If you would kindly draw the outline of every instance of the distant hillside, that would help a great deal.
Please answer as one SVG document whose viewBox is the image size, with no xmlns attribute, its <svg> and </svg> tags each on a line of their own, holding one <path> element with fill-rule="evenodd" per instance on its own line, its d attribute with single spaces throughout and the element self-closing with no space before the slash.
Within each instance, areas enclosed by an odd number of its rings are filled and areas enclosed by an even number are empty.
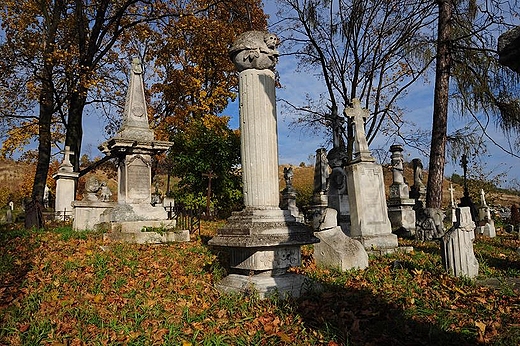
<svg viewBox="0 0 520 346">
<path fill-rule="evenodd" d="M 304 194 L 311 193 L 312 195 L 314 171 L 314 167 L 310 166 L 301 167 L 292 165 L 294 173 L 293 184 L 299 191 L 301 187 L 304 187 Z M 490 204 L 510 207 L 513 204 L 520 204 L 520 196 L 496 191 L 486 191 L 486 201 Z M 389 187 L 392 183 L 392 174 L 391 167 L 387 165 L 383 165 L 384 178 L 386 191 L 385 192 L 387 197 L 389 194 Z M 445 207 L 449 206 L 450 200 L 450 194 L 449 189 L 450 185 L 450 181 L 445 178 L 443 186 L 443 206 Z M 404 177 L 409 186 L 413 185 L 413 169 L 407 165 L 405 165 Z M 453 188 L 455 189 L 454 195 L 455 201 L 460 201 L 460 199 L 463 195 L 463 186 L 457 184 L 453 184 Z M 280 190 L 285 187 L 285 182 L 283 178 L 283 168 L 290 165 L 281 165 L 279 171 Z M 476 204 L 480 203 L 480 195 L 471 196 Z M 427 183 L 428 172 L 424 171 L 424 183 Z"/>
<path fill-rule="evenodd" d="M 0 159 L 0 191 L 8 191 L 8 193 L 15 193 L 21 190 L 25 180 L 32 183 L 32 179 L 26 179 L 26 175 L 31 172 L 33 168 L 29 165 L 11 160 Z M 313 187 L 314 167 L 310 166 L 292 166 L 294 172 L 293 185 L 302 193 L 299 197 L 298 205 L 307 205 L 310 201 L 312 194 Z M 520 204 L 520 196 L 496 191 L 486 191 L 486 199 L 489 204 L 505 206 L 510 206 L 513 204 Z M 98 179 L 108 182 L 113 192 L 117 191 L 117 183 L 116 172 L 108 172 L 99 170 L 94 173 Z M 392 175 L 390 167 L 383 166 L 386 191 L 388 197 L 388 189 L 392 182 Z M 448 206 L 450 199 L 449 188 L 450 182 L 445 178 L 443 192 L 443 206 Z M 411 168 L 406 165 L 404 174 L 405 178 L 409 185 L 413 184 L 413 173 Z M 283 165 L 279 167 L 279 185 L 281 191 L 285 186 L 285 182 L 283 178 L 283 168 L 290 165 Z M 463 189 L 461 185 L 454 184 L 455 191 L 454 195 L 456 200 L 460 200 L 463 194 Z M 80 179 L 79 186 L 80 190 L 84 185 L 84 182 L 87 177 Z M 475 204 L 480 202 L 480 196 L 473 196 Z M 165 181 L 161 182 L 161 190 L 165 192 Z M 427 173 L 425 170 L 424 175 L 424 184 L 427 180 Z M 26 186 L 25 189 L 30 191 L 31 186 Z M 114 193 L 113 198 L 118 194 Z"/>
</svg>

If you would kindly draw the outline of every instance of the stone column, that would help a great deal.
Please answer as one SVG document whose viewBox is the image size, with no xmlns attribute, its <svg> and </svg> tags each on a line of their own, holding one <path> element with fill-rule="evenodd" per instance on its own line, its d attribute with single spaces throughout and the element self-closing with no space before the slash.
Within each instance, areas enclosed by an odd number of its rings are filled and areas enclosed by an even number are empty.
<svg viewBox="0 0 520 346">
<path fill-rule="evenodd" d="M 416 220 L 414 208 L 415 200 L 409 198 L 409 188 L 404 179 L 404 161 L 402 153 L 403 149 L 402 145 L 393 145 L 390 147 L 393 177 L 393 182 L 389 189 L 390 195 L 387 203 L 388 209 L 388 214 L 392 228 L 392 232 L 402 237 L 411 237 L 415 235 L 415 228 Z"/>
<path fill-rule="evenodd" d="M 240 109 L 241 148 L 242 158 L 244 203 L 246 207 L 259 208 L 277 208 L 279 203 L 278 158 L 277 135 L 277 125 L 275 99 L 275 76 L 272 70 L 247 69 L 239 73 Z"/>
<path fill-rule="evenodd" d="M 225 226 L 218 230 L 217 236 L 208 241 L 211 246 L 228 248 L 230 274 L 217 284 L 218 290 L 245 293 L 255 289 L 261 298 L 273 294 L 297 296 L 301 294 L 304 276 L 286 272 L 290 267 L 299 265 L 301 261 L 300 246 L 317 242 L 310 229 L 296 220 L 289 210 L 280 210 L 279 203 L 277 124 L 275 102 L 275 76 L 273 70 L 277 60 L 278 53 L 275 48 L 278 44 L 278 38 L 274 35 L 258 31 L 250 31 L 239 36 L 230 50 L 231 57 L 240 73 L 239 80 L 240 116 L 243 187 L 245 209 L 232 214 Z"/>
</svg>

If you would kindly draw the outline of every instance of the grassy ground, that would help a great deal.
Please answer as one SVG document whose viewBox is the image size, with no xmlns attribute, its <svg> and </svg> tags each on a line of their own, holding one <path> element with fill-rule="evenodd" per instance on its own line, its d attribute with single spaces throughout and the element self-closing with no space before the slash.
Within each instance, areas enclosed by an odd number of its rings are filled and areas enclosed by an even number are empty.
<svg viewBox="0 0 520 346">
<path fill-rule="evenodd" d="M 303 247 L 303 266 L 294 270 L 322 283 L 324 290 L 295 300 L 280 301 L 275 299 L 260 301 L 254 296 L 223 295 L 214 289 L 214 282 L 226 275 L 219 254 L 204 244 L 214 233 L 218 223 L 204 223 L 198 239 L 188 243 L 151 246 L 104 243 L 101 234 L 74 233 L 69 227 L 59 227 L 49 231 L 27 231 L 13 227 L 0 230 L 0 344 L 13 345 L 318 345 L 520 345 L 520 293 L 511 278 L 520 279 L 520 256 L 515 252 L 520 243 L 513 235 L 500 233 L 495 239 L 476 239 L 475 250 L 481 266 L 479 280 L 473 281 L 451 277 L 442 270 L 438 244 L 434 242 L 418 243 L 408 241 L 401 244 L 414 246 L 415 252 L 371 258 L 369 268 L 344 273 L 316 268 L 312 258 L 312 247 Z M 499 279 L 485 281 L 493 276 Z"/>
</svg>

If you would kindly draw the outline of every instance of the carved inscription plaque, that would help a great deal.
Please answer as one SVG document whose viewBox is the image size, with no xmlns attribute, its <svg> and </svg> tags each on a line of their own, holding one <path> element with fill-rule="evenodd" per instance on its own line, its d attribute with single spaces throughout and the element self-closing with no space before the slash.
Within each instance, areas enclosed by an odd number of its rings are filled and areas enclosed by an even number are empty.
<svg viewBox="0 0 520 346">
<path fill-rule="evenodd" d="M 140 159 L 135 159 L 128 165 L 126 171 L 128 194 L 128 198 L 135 199 L 148 198 L 150 195 L 150 174 L 151 176 L 150 168 L 147 164 Z"/>
</svg>

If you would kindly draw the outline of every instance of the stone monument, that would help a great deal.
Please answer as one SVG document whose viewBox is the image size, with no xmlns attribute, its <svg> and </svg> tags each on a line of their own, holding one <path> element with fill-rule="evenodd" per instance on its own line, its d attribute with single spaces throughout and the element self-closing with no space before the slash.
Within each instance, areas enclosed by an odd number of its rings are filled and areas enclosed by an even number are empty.
<svg viewBox="0 0 520 346">
<path fill-rule="evenodd" d="M 152 178 L 151 174 L 152 156 L 165 152 L 172 146 L 171 142 L 154 140 L 154 131 L 149 127 L 142 72 L 142 67 L 139 59 L 133 59 L 130 75 L 129 87 L 124 110 L 122 126 L 116 135 L 112 138 L 100 145 L 99 149 L 107 155 L 117 158 L 118 176 L 117 204 L 114 208 L 108 209 L 101 215 L 101 220 L 110 231 L 104 235 L 108 239 L 142 243 L 148 243 L 189 240 L 189 231 L 180 233 L 164 231 L 174 227 L 174 221 L 167 219 L 167 213 L 162 206 L 153 207 L 151 203 L 152 193 Z M 143 232 L 142 229 L 153 229 L 162 228 L 161 232 Z"/>
<path fill-rule="evenodd" d="M 278 153 L 277 134 L 277 119 L 275 97 L 275 87 L 276 79 L 273 71 L 278 58 L 277 46 L 279 42 L 276 35 L 258 31 L 249 31 L 238 36 L 230 50 L 230 56 L 239 72 L 240 121 L 243 189 L 245 210 L 233 213 L 226 226 L 218 230 L 217 235 L 209 241 L 210 245 L 227 249 L 229 254 L 230 274 L 217 284 L 218 290 L 247 293 L 253 290 L 262 298 L 276 293 L 283 297 L 289 295 L 295 297 L 299 296 L 303 288 L 304 276 L 286 272 L 289 267 L 299 265 L 301 261 L 300 246 L 319 241 L 312 234 L 310 229 L 303 224 L 297 222 L 289 210 L 279 209 Z"/>
<path fill-rule="evenodd" d="M 364 129 L 364 118 L 368 116 L 368 110 L 361 108 L 359 99 L 352 99 L 353 107 L 345 109 L 345 115 L 353 119 L 354 131 L 354 145 L 352 161 L 346 166 L 347 180 L 347 187 L 349 199 L 351 224 L 350 229 L 350 236 L 360 241 L 367 250 L 373 250 L 381 253 L 393 251 L 398 247 L 397 236 L 392 231 L 387 209 L 386 202 L 382 166 L 376 163 L 369 150 Z"/>
<path fill-rule="evenodd" d="M 404 172 L 404 161 L 402 153 L 403 149 L 402 145 L 392 145 L 390 148 L 393 178 L 393 182 L 390 187 L 389 193 L 390 195 L 387 203 L 388 207 L 388 214 L 392 227 L 392 231 L 399 236 L 404 237 L 413 237 L 415 234 L 416 221 L 414 208 L 415 200 L 409 198 L 409 188 L 405 181 L 403 174 Z"/>
<path fill-rule="evenodd" d="M 282 192 L 282 198 L 281 209 L 289 210 L 294 217 L 300 222 L 304 221 L 302 216 L 300 213 L 298 208 L 296 204 L 296 199 L 297 193 L 293 186 L 293 182 L 294 172 L 292 167 L 284 167 L 284 178 L 286 186 Z"/>
<path fill-rule="evenodd" d="M 476 233 L 484 236 L 492 238 L 496 236 L 496 231 L 494 221 L 491 216 L 490 207 L 486 204 L 485 193 L 483 189 L 481 189 L 481 204 L 478 210 L 478 225 L 475 230 Z"/>
<path fill-rule="evenodd" d="M 347 159 L 348 155 L 343 146 L 336 146 L 330 150 L 327 156 L 327 160 L 331 170 L 329 178 L 327 195 L 328 197 L 328 207 L 336 210 L 338 219 L 337 222 L 338 224 L 346 235 L 350 235 L 350 209 L 347 185 L 347 176 L 344 168 L 347 163 Z"/>
<path fill-rule="evenodd" d="M 411 186 L 409 197 L 415 199 L 415 205 L 414 209 L 417 210 L 425 207 L 426 191 L 426 187 L 423 182 L 423 166 L 422 161 L 418 158 L 412 159 L 412 163 L 414 178 L 414 185 Z"/>
<path fill-rule="evenodd" d="M 69 146 L 65 146 L 64 154 L 64 158 L 59 167 L 58 172 L 53 175 L 53 177 L 56 181 L 55 213 L 55 219 L 60 220 L 64 220 L 73 216 L 73 208 L 72 203 L 75 199 L 76 185 L 79 174 L 79 172 L 73 172 L 73 166 L 70 161 L 70 155 L 75 154 L 71 151 Z"/>
<path fill-rule="evenodd" d="M 314 257 L 317 265 L 322 267 L 335 269 L 344 271 L 356 268 L 361 269 L 368 267 L 368 255 L 363 245 L 358 241 L 347 236 L 337 222 L 338 218 L 336 209 L 328 208 L 324 211 L 322 219 L 315 233 L 320 242 L 314 245 Z"/>
<path fill-rule="evenodd" d="M 105 212 L 114 208 L 118 204 L 101 198 L 101 189 L 104 188 L 108 189 L 105 182 L 101 182 L 94 176 L 90 176 L 85 183 L 85 192 L 82 200 L 77 200 L 73 202 L 74 212 L 73 229 L 77 231 L 91 230 L 95 230 L 100 221 L 101 215 Z M 105 189 L 105 194 L 107 193 Z"/>
<path fill-rule="evenodd" d="M 475 224 L 472 219 L 469 207 L 460 207 L 456 209 L 457 221 L 451 229 L 443 235 L 440 241 L 442 261 L 446 270 L 453 275 L 458 276 L 465 276 L 471 278 L 475 278 L 478 274 L 479 264 L 475 256 L 473 249 L 473 245 Z"/>
</svg>

